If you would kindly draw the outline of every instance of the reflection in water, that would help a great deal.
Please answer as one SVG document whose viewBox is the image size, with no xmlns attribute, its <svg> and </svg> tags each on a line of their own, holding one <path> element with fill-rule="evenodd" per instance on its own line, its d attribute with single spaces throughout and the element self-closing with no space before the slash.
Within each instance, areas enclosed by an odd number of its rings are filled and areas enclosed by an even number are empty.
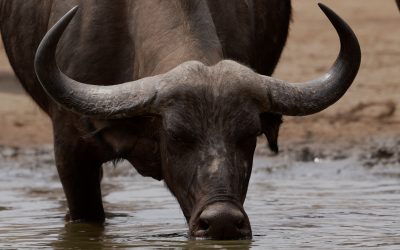
<svg viewBox="0 0 400 250">
<path fill-rule="evenodd" d="M 181 248 L 186 249 L 244 249 L 242 250 L 250 249 L 252 241 L 248 240 L 232 241 L 206 241 L 208 240 L 201 241 L 197 240 L 199 241 L 189 241 Z"/>
<path fill-rule="evenodd" d="M 146 248 L 146 247 L 151 248 L 155 247 L 160 248 L 167 247 L 171 248 L 190 249 L 208 248 L 219 249 L 249 249 L 252 243 L 250 240 L 228 241 L 195 240 L 186 240 L 185 236 L 174 233 L 154 235 L 150 237 L 144 237 L 141 239 L 137 235 L 130 238 L 125 235 L 117 235 L 110 230 L 112 226 L 108 227 L 102 224 L 80 223 L 66 223 L 64 227 L 60 229 L 57 239 L 49 244 L 55 249 L 100 249 L 123 248 L 135 247 Z"/>
<path fill-rule="evenodd" d="M 398 164 L 380 165 L 370 168 L 362 167 L 356 158 L 346 158 L 338 160 L 324 160 L 305 162 L 298 162 L 285 158 L 270 158 L 256 157 L 245 207 L 252 225 L 253 241 L 203 241 L 188 240 L 185 220 L 175 199 L 171 196 L 162 183 L 136 175 L 119 166 L 105 177 L 103 185 L 104 203 L 107 217 L 105 224 L 65 223 L 64 218 L 66 206 L 61 186 L 56 176 L 56 170 L 50 162 L 48 165 L 20 166 L 13 161 L 0 161 L 0 249 L 38 248 L 69 249 L 109 249 L 114 248 L 127 249 L 131 248 L 150 249 L 200 249 L 204 248 L 227 249 L 331 249 L 351 247 L 366 248 L 388 247 L 394 249 L 400 245 L 399 225 L 400 221 L 400 169 Z M 274 167 L 266 167 L 267 163 Z"/>
<path fill-rule="evenodd" d="M 56 249 L 79 249 L 83 248 L 88 249 L 104 249 L 104 224 L 74 223 L 66 223 L 64 227 L 60 230 L 58 238 L 50 244 Z"/>
</svg>

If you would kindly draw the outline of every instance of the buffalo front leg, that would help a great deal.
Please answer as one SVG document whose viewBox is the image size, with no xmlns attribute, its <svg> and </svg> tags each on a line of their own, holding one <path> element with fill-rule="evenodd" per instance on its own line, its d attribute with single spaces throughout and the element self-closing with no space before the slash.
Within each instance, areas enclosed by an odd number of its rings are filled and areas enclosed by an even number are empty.
<svg viewBox="0 0 400 250">
<path fill-rule="evenodd" d="M 67 199 L 69 210 L 69 215 L 67 219 L 75 221 L 77 220 L 97 222 L 103 222 L 105 217 L 102 202 L 101 189 L 100 185 L 102 176 L 101 162 L 96 155 L 96 151 L 85 141 L 78 136 L 74 136 L 74 134 L 65 133 L 65 127 L 60 131 L 55 130 L 55 154 L 57 170 Z"/>
</svg>

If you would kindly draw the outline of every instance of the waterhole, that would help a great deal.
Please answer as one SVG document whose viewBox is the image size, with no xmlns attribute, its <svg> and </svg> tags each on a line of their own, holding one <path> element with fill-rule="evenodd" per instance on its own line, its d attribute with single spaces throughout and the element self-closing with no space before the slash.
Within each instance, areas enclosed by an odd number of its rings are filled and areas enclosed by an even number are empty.
<svg viewBox="0 0 400 250">
<path fill-rule="evenodd" d="M 227 249 L 343 249 L 351 248 L 400 249 L 400 167 L 396 157 L 393 161 L 373 161 L 373 152 L 369 155 L 348 155 L 341 157 L 318 157 L 300 150 L 295 158 L 285 153 L 275 157 L 259 155 L 255 157 L 253 170 L 245 206 L 252 225 L 253 239 L 244 241 L 195 241 L 187 238 L 187 225 L 176 201 L 161 182 L 139 176 L 131 167 L 123 163 L 117 166 L 105 166 L 106 172 L 102 185 L 104 205 L 107 212 L 107 219 L 104 225 L 76 223 L 65 223 L 66 202 L 54 165 L 51 147 L 38 149 L 3 149 L 0 164 L 0 249 L 40 248 L 63 249 L 109 249 L 116 248 L 127 249 L 131 248 L 150 249 L 181 249 L 204 248 Z M 383 160 L 398 156 L 396 152 Z"/>
</svg>

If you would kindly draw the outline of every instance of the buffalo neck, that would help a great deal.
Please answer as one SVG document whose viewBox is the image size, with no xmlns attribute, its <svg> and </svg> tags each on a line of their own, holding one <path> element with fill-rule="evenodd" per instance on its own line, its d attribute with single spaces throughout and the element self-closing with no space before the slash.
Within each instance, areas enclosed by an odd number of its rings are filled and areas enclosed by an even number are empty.
<svg viewBox="0 0 400 250">
<path fill-rule="evenodd" d="M 65 9 L 69 9 L 78 4 L 80 9 L 65 33 L 59 44 L 57 61 L 62 71 L 77 80 L 93 84 L 108 85 L 116 84 L 166 72 L 185 61 L 196 60 L 208 65 L 213 65 L 222 59 L 222 49 L 207 2 L 203 0 L 143 0 L 139 1 L 117 0 L 110 1 L 106 0 L 83 0 L 79 1 L 55 1 L 53 5 L 49 22 L 49 28 L 65 14 Z"/>
<path fill-rule="evenodd" d="M 206 1 L 198 0 L 176 0 L 166 1 L 160 0 L 158 1 L 136 1 L 133 5 L 130 11 L 130 29 L 131 35 L 134 39 L 135 57 L 135 78 L 141 78 L 146 76 L 164 73 L 182 63 L 191 60 L 195 60 L 200 61 L 207 65 L 213 65 L 222 59 L 222 50 L 210 12 Z"/>
</svg>

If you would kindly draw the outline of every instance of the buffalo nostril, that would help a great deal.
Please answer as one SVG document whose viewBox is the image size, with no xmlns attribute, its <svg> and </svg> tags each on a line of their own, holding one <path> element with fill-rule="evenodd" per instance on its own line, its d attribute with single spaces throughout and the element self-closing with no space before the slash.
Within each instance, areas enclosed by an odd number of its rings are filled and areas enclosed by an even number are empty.
<svg viewBox="0 0 400 250">
<path fill-rule="evenodd" d="M 205 209 L 202 212 L 198 218 L 197 222 L 193 223 L 193 231 L 192 235 L 196 237 L 203 237 L 222 240 L 225 239 L 232 239 L 251 238 L 251 229 L 250 224 L 246 215 L 238 208 L 234 205 L 230 203 L 225 203 L 219 202 L 210 205 Z"/>
<path fill-rule="evenodd" d="M 198 229 L 201 230 L 207 231 L 209 229 L 210 225 L 208 221 L 209 220 L 203 219 L 201 219 L 199 220 Z"/>
<path fill-rule="evenodd" d="M 236 226 L 238 229 L 242 229 L 244 226 L 244 218 L 241 218 L 236 221 Z"/>
</svg>

